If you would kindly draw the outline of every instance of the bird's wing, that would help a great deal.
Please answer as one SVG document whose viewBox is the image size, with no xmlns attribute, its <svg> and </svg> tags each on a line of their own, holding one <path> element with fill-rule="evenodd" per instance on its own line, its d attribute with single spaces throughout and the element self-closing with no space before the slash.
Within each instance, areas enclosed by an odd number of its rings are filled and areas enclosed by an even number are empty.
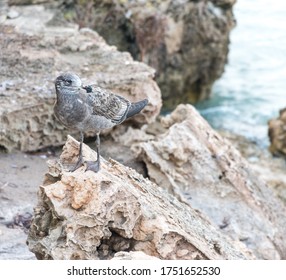
<svg viewBox="0 0 286 280">
<path fill-rule="evenodd" d="M 128 110 L 131 104 L 128 100 L 120 96 L 115 94 L 108 90 L 97 86 L 91 85 L 93 86 L 88 86 L 84 87 L 88 95 L 87 98 L 87 104 L 92 107 L 93 114 L 103 116 L 108 119 L 115 123 L 120 123 L 125 120 Z"/>
</svg>

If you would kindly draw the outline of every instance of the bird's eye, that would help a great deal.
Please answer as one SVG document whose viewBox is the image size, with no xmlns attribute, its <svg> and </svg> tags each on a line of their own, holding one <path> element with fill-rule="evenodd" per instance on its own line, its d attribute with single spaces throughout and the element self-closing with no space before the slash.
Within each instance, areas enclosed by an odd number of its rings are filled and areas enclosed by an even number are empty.
<svg viewBox="0 0 286 280">
<path fill-rule="evenodd" d="M 68 80 L 70 79 L 66 80 L 66 84 L 69 85 L 73 84 L 72 83 L 72 80 Z"/>
</svg>

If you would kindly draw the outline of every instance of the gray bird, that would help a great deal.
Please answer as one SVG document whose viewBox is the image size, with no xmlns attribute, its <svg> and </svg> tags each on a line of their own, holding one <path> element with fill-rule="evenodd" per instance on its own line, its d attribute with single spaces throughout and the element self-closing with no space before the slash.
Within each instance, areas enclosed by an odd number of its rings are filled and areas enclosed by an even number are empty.
<svg viewBox="0 0 286 280">
<path fill-rule="evenodd" d="M 107 90 L 95 85 L 83 86 L 81 80 L 76 74 L 70 73 L 66 73 L 57 77 L 55 84 L 57 98 L 54 107 L 54 113 L 58 120 L 66 127 L 80 132 L 80 137 L 79 157 L 75 166 L 69 171 L 74 171 L 77 169 L 84 163 L 82 155 L 82 146 L 85 131 L 94 131 L 96 134 L 96 142 L 97 160 L 94 162 L 90 161 L 86 161 L 87 166 L 86 170 L 91 170 L 98 173 L 100 166 L 100 133 L 102 130 L 110 128 L 121 123 L 128 118 L 129 118 L 140 112 L 148 103 L 147 99 L 138 102 L 132 103 L 128 100 Z"/>
</svg>

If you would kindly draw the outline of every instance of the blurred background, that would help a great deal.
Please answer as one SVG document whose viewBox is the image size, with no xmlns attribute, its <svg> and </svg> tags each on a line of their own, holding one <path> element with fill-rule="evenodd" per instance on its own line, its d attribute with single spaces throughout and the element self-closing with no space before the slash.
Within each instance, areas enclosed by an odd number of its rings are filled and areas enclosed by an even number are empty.
<svg viewBox="0 0 286 280">
<path fill-rule="evenodd" d="M 227 64 L 223 75 L 219 80 L 215 82 L 210 99 L 200 102 L 196 106 L 213 127 L 217 129 L 228 130 L 237 134 L 245 136 L 265 148 L 269 145 L 269 140 L 267 134 L 268 128 L 267 124 L 268 120 L 279 115 L 279 110 L 286 106 L 286 53 L 285 49 L 286 43 L 286 2 L 282 1 L 276 2 L 269 0 L 239 0 L 233 7 L 237 24 L 230 34 L 230 51 Z"/>
</svg>

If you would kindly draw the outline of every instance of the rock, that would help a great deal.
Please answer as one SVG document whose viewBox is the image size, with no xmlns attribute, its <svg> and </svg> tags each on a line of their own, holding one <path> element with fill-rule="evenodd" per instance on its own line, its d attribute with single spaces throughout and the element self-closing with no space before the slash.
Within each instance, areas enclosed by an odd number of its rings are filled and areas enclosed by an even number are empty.
<svg viewBox="0 0 286 280">
<path fill-rule="evenodd" d="M 179 105 L 174 112 L 162 119 L 162 125 L 167 129 L 165 133 L 158 135 L 157 139 L 144 143 L 135 144 L 131 147 L 146 164 L 149 176 L 156 183 L 166 189 L 180 200 L 199 210 L 206 216 L 224 233 L 228 235 L 234 240 L 240 240 L 253 252 L 258 259 L 286 259 L 286 252 L 286 211 L 285 207 L 273 192 L 257 174 L 249 164 L 231 144 L 211 128 L 208 124 L 191 105 Z"/>
<path fill-rule="evenodd" d="M 270 120 L 268 123 L 269 128 L 268 129 L 268 134 L 271 144 L 269 148 L 272 154 L 277 155 L 286 155 L 286 108 L 280 110 L 279 118 Z"/>
<path fill-rule="evenodd" d="M 186 204 L 182 203 L 152 182 L 144 178 L 133 170 L 124 166 L 113 160 L 106 161 L 102 158 L 102 168 L 98 174 L 90 171 L 85 172 L 84 166 L 72 173 L 65 171 L 65 166 L 76 160 L 78 152 L 79 143 L 69 136 L 59 161 L 49 161 L 49 170 L 39 191 L 38 204 L 35 209 L 34 217 L 27 241 L 30 250 L 35 253 L 37 259 L 112 259 L 116 252 L 140 251 L 148 255 L 162 259 L 243 259 L 254 258 L 241 242 L 231 242 L 229 238 L 219 231 L 198 211 Z M 96 153 L 84 144 L 83 155 L 86 160 L 96 160 Z"/>
<path fill-rule="evenodd" d="M 209 97 L 213 82 L 220 77 L 223 72 L 227 59 L 229 39 L 229 34 L 235 24 L 231 6 L 236 2 L 232 0 L 209 0 L 203 1 L 175 0 L 153 1 L 146 0 L 126 1 L 113 1 L 105 0 L 96 2 L 82 1 L 72 1 L 74 5 L 68 4 L 65 13 L 66 18 L 71 18 L 81 26 L 87 26 L 94 29 L 107 40 L 109 44 L 116 45 L 121 50 L 130 52 L 135 59 L 146 63 L 156 69 L 157 80 L 162 92 L 165 109 L 173 109 L 177 104 L 193 102 Z"/>
<path fill-rule="evenodd" d="M 286 163 L 284 158 L 280 157 L 273 156 L 269 151 L 270 150 L 265 149 L 255 142 L 248 139 L 243 136 L 224 131 L 219 131 L 219 133 L 228 139 L 241 153 L 248 161 L 253 169 L 257 174 L 257 176 L 265 181 L 269 187 L 271 187 L 275 192 L 277 197 L 281 199 L 286 207 L 286 176 L 285 172 L 286 168 Z"/>
<path fill-rule="evenodd" d="M 55 119 L 52 110 L 55 99 L 54 80 L 61 73 L 67 71 L 75 71 L 82 79 L 84 84 L 96 83 L 134 101 L 148 97 L 149 103 L 143 112 L 129 121 L 137 126 L 154 121 L 161 109 L 161 97 L 159 88 L 153 79 L 155 71 L 147 65 L 134 61 L 128 53 L 118 52 L 115 47 L 108 46 L 102 38 L 95 32 L 89 29 L 83 29 L 79 30 L 77 25 L 73 24 L 57 25 L 59 23 L 55 19 L 55 11 L 47 9 L 42 6 L 29 6 L 13 7 L 21 15 L 14 19 L 7 19 L 0 27 L 0 38 L 1 58 L 0 70 L 2 74 L 0 80 L 1 107 L 0 112 L 0 147 L 9 151 L 17 149 L 23 151 L 32 151 L 52 146 L 62 145 L 65 141 L 67 132 Z"/>
<path fill-rule="evenodd" d="M 145 125 L 140 128 L 141 129 L 129 127 L 125 133 L 119 133 L 121 132 L 120 130 L 118 134 L 118 129 L 113 131 L 111 134 L 112 138 L 116 141 L 114 142 L 118 142 L 126 146 L 130 147 L 130 145 L 136 143 L 141 142 L 145 142 L 156 139 L 155 138 L 155 136 L 146 132 L 146 131 L 148 127 L 149 126 Z"/>
</svg>

